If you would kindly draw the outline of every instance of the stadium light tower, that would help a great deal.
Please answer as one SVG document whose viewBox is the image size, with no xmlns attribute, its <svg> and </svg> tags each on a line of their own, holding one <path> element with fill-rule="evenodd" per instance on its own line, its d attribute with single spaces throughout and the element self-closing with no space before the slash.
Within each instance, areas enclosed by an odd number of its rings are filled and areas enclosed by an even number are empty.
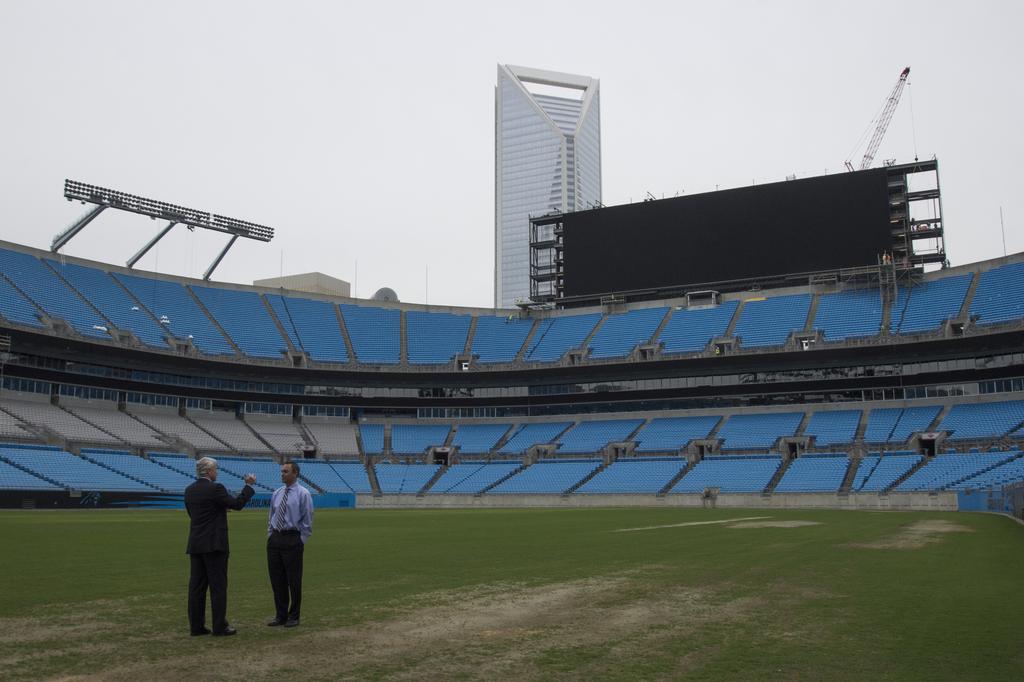
<svg viewBox="0 0 1024 682">
<path fill-rule="evenodd" d="M 192 231 L 197 227 L 228 234 L 232 237 L 202 276 L 207 281 L 239 237 L 268 242 L 275 236 L 273 228 L 241 220 L 75 181 L 65 179 L 64 197 L 69 201 L 75 200 L 95 205 L 74 223 L 53 239 L 50 251 L 56 253 L 88 224 L 107 208 L 113 208 L 158 219 L 168 220 L 168 225 L 138 251 L 126 264 L 130 268 L 177 224 L 182 224 Z"/>
</svg>

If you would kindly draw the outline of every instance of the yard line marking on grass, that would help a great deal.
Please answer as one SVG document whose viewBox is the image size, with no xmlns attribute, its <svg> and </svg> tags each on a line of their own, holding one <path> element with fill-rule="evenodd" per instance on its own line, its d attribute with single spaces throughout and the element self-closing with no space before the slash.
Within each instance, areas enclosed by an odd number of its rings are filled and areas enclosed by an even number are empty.
<svg viewBox="0 0 1024 682">
<path fill-rule="evenodd" d="M 643 527 L 619 529 L 612 530 L 611 532 L 629 532 L 669 528 L 720 524 L 724 524 L 736 522 L 759 520 L 773 518 L 769 516 L 760 516 L 756 517 L 747 517 L 727 519 L 711 521 L 688 522 L 673 524 Z"/>
</svg>

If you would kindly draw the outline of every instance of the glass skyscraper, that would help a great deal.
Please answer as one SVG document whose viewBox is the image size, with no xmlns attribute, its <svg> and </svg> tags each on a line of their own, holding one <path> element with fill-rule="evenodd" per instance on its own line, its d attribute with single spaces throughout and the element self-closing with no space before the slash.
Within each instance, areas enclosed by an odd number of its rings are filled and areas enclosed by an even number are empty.
<svg viewBox="0 0 1024 682">
<path fill-rule="evenodd" d="M 529 299 L 529 218 L 556 211 L 567 212 L 589 208 L 601 201 L 601 167 L 599 81 L 588 77 L 499 64 L 496 91 L 495 168 L 495 307 L 507 307 Z"/>
</svg>

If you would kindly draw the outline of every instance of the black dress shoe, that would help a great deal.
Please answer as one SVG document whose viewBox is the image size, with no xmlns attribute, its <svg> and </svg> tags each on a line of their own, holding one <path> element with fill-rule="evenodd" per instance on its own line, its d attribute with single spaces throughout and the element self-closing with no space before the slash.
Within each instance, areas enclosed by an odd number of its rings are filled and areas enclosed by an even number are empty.
<svg viewBox="0 0 1024 682">
<path fill-rule="evenodd" d="M 284 623 L 284 627 L 289 628 L 295 627 L 299 625 L 300 623 L 299 619 L 290 619 Z"/>
<path fill-rule="evenodd" d="M 286 624 L 286 621 L 278 618 L 274 618 L 274 619 L 270 621 L 265 625 L 272 627 L 284 625 Z"/>
<path fill-rule="evenodd" d="M 201 630 L 192 631 L 190 636 L 197 636 L 210 635 L 212 631 L 206 628 L 202 628 Z"/>
<path fill-rule="evenodd" d="M 227 626 L 223 631 L 217 631 L 212 633 L 213 636 L 231 636 L 237 634 L 237 630 L 231 626 Z"/>
</svg>

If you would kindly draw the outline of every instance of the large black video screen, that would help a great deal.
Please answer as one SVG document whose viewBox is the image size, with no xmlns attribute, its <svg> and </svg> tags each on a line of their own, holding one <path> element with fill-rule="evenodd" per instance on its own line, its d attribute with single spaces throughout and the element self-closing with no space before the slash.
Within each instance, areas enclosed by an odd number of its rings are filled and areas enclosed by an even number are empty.
<svg viewBox="0 0 1024 682">
<path fill-rule="evenodd" d="M 564 215 L 564 297 L 583 296 L 830 270 L 876 264 L 878 255 L 891 249 L 886 170 L 875 169 L 590 210 Z"/>
</svg>

